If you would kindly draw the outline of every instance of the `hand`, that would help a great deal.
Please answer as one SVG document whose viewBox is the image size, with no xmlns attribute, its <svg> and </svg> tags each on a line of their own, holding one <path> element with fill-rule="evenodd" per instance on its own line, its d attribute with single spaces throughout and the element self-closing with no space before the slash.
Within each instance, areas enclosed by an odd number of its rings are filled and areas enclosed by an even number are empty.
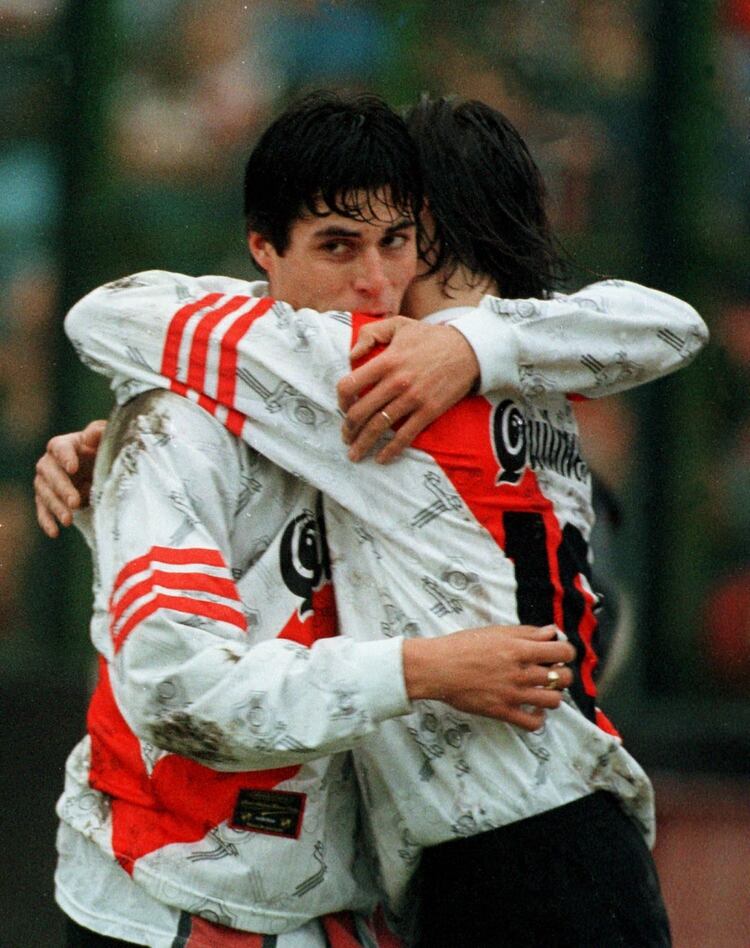
<svg viewBox="0 0 750 948">
<path fill-rule="evenodd" d="M 37 518 L 40 527 L 50 538 L 56 538 L 59 534 L 58 524 L 68 526 L 72 523 L 73 511 L 88 504 L 95 460 L 100 441 L 106 427 L 106 421 L 98 420 L 92 422 L 82 431 L 57 436 L 48 441 L 46 453 L 37 462 L 34 483 Z"/>
<path fill-rule="evenodd" d="M 353 364 L 379 345 L 387 345 L 386 350 L 355 370 L 338 383 L 339 406 L 346 415 L 341 437 L 350 445 L 349 458 L 353 461 L 361 460 L 388 429 L 399 424 L 392 440 L 377 454 L 376 461 L 385 463 L 397 457 L 424 428 L 468 394 L 479 375 L 479 365 L 473 350 L 461 333 L 447 325 L 431 325 L 396 315 L 364 326 L 350 355 Z"/>
<path fill-rule="evenodd" d="M 562 699 L 561 691 L 572 683 L 571 669 L 557 664 L 573 661 L 576 649 L 568 642 L 557 639 L 558 631 L 554 626 L 539 628 L 528 626 L 489 626 L 481 628 L 465 630 L 434 639 L 407 639 L 403 647 L 404 672 L 408 696 L 412 699 L 429 698 L 444 701 L 459 710 L 504 721 L 530 731 L 538 730 L 544 722 L 545 711 L 559 707 Z M 551 665 L 559 676 L 555 689 L 546 688 Z"/>
</svg>

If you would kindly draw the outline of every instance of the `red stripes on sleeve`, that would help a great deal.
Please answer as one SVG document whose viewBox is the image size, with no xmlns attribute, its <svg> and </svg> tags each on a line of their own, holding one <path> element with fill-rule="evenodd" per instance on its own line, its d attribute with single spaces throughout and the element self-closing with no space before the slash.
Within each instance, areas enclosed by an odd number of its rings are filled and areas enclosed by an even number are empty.
<svg viewBox="0 0 750 948">
<path fill-rule="evenodd" d="M 192 398 L 205 410 L 221 421 L 232 434 L 241 436 L 246 417 L 233 407 L 236 392 L 237 346 L 254 322 L 270 310 L 276 300 L 268 297 L 258 299 L 251 308 L 240 313 L 224 331 L 219 344 L 218 372 L 215 387 L 207 378 L 207 363 L 210 344 L 220 323 L 234 312 L 253 302 L 253 298 L 242 295 L 225 298 L 220 293 L 211 293 L 179 309 L 172 318 L 167 331 L 160 373 L 170 379 L 172 392 Z M 202 310 L 206 310 L 193 331 L 186 369 L 180 373 L 179 358 L 190 318 Z M 208 387 L 215 388 L 215 398 L 205 392 Z"/>
<path fill-rule="evenodd" d="M 215 549 L 192 548 L 180 549 L 153 547 L 148 553 L 131 561 L 118 573 L 110 600 L 110 630 L 115 650 L 119 650 L 130 633 L 147 618 L 162 608 L 229 623 L 244 632 L 247 628 L 245 614 L 234 603 L 240 604 L 240 598 L 221 553 Z M 220 568 L 224 575 L 216 575 L 199 567 Z M 203 593 L 230 601 L 219 602 L 201 597 Z M 160 589 L 178 590 L 182 595 L 170 595 Z M 141 574 L 142 578 L 129 586 L 129 580 Z M 128 616 L 127 612 L 139 600 L 143 600 Z M 154 568 L 156 564 L 173 568 L 169 569 Z"/>
</svg>

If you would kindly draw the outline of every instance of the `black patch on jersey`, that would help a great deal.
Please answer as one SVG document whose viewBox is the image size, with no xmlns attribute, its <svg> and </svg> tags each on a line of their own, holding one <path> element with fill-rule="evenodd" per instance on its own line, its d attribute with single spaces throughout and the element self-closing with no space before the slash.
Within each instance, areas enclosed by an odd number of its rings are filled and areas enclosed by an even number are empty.
<svg viewBox="0 0 750 948">
<path fill-rule="evenodd" d="M 322 505 L 322 501 L 319 496 L 315 513 L 307 510 L 292 519 L 284 530 L 280 546 L 280 569 L 283 581 L 291 592 L 303 600 L 298 611 L 303 622 L 312 612 L 312 596 L 326 581 L 330 580 L 330 559 L 325 534 Z"/>
<path fill-rule="evenodd" d="M 501 469 L 497 479 L 497 483 L 517 484 L 521 477 L 527 460 L 527 441 L 525 417 L 516 403 L 509 399 L 503 401 L 494 408 L 491 421 L 491 427 L 494 452 Z"/>
<path fill-rule="evenodd" d="M 239 792 L 231 823 L 234 828 L 255 832 L 297 839 L 301 831 L 306 799 L 305 794 L 282 791 L 245 788 Z"/>
</svg>

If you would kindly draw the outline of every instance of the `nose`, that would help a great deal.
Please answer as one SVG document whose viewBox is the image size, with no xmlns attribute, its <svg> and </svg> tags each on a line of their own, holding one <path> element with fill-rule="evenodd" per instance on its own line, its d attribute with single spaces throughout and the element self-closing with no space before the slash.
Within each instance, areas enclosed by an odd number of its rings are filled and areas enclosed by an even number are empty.
<svg viewBox="0 0 750 948">
<path fill-rule="evenodd" d="M 368 248 L 360 257 L 358 268 L 355 276 L 354 287 L 357 292 L 372 297 L 376 297 L 384 291 L 387 281 L 383 261 L 378 248 Z"/>
</svg>

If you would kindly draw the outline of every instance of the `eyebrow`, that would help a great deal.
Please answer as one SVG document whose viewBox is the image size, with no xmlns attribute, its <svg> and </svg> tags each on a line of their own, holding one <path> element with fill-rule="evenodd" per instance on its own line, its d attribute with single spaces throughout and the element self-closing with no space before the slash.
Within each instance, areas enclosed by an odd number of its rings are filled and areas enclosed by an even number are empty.
<svg viewBox="0 0 750 948">
<path fill-rule="evenodd" d="M 330 238 L 335 237 L 344 238 L 361 237 L 361 229 L 357 228 L 349 228 L 339 225 L 330 225 L 315 231 L 314 236 L 317 238 Z M 399 231 L 416 227 L 416 222 L 408 218 L 403 218 L 388 227 L 384 232 L 384 236 L 388 236 Z"/>
</svg>

